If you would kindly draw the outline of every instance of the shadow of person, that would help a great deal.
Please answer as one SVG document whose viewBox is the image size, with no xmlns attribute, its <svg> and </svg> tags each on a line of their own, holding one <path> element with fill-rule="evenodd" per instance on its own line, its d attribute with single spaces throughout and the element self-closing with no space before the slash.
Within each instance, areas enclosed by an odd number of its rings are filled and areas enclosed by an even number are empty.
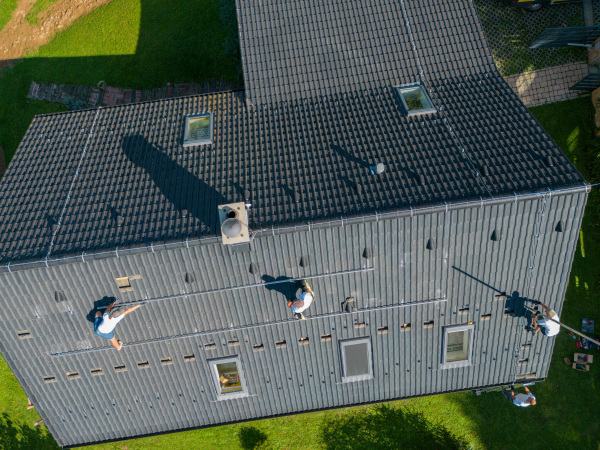
<svg viewBox="0 0 600 450">
<path fill-rule="evenodd" d="M 284 296 L 286 302 L 297 297 L 298 291 L 300 287 L 298 282 L 291 278 L 286 276 L 280 276 L 276 278 L 269 275 L 262 275 L 262 280 L 266 283 L 265 288 L 270 291 L 274 291 L 278 292 Z"/>
<path fill-rule="evenodd" d="M 224 197 L 212 187 L 178 163 L 161 148 L 148 142 L 144 136 L 138 135 L 130 135 L 122 139 L 122 149 L 125 156 L 135 165 L 144 170 L 161 193 L 173 204 L 174 208 L 180 211 L 185 211 L 208 227 L 211 233 L 215 233 L 219 230 L 217 205 L 229 203 Z"/>
<path fill-rule="evenodd" d="M 116 297 L 108 297 L 106 296 L 101 299 L 94 302 L 94 308 L 87 314 L 86 318 L 89 322 L 94 323 L 95 315 L 96 311 L 99 309 L 106 309 L 112 302 L 116 301 Z"/>
<path fill-rule="evenodd" d="M 263 448 L 264 445 L 267 440 L 268 436 L 256 427 L 250 426 L 243 426 L 238 433 L 240 444 L 243 450 L 251 450 L 259 448 Z"/>
<path fill-rule="evenodd" d="M 520 294 L 518 291 L 514 291 L 511 295 L 506 295 L 505 308 L 505 312 L 516 318 L 523 317 L 527 317 L 529 327 L 531 320 L 531 314 L 527 314 L 531 310 L 526 306 L 526 302 L 530 300 L 520 296 Z"/>
</svg>

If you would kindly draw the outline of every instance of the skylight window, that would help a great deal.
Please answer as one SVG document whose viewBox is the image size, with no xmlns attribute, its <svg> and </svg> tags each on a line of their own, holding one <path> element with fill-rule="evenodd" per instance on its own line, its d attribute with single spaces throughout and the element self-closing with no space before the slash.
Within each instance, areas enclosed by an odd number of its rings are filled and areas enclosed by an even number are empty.
<svg viewBox="0 0 600 450">
<path fill-rule="evenodd" d="M 213 118 L 211 113 L 204 113 L 200 114 L 195 114 L 186 116 L 183 145 L 184 147 L 201 145 L 212 143 L 213 135 Z"/>
<path fill-rule="evenodd" d="M 405 85 L 396 87 L 398 92 L 404 109 L 408 115 L 414 115 L 427 114 L 437 112 L 433 105 L 423 86 L 417 83 L 415 84 Z"/>
<path fill-rule="evenodd" d="M 461 326 L 450 326 L 444 328 L 444 343 L 442 361 L 442 368 L 448 368 L 463 367 L 471 365 L 473 340 L 474 325 L 463 325 Z"/>
<path fill-rule="evenodd" d="M 351 339 L 340 341 L 340 345 L 342 364 L 342 383 L 367 380 L 373 378 L 373 368 L 371 348 L 371 343 L 369 338 L 360 338 L 358 339 Z"/>
</svg>

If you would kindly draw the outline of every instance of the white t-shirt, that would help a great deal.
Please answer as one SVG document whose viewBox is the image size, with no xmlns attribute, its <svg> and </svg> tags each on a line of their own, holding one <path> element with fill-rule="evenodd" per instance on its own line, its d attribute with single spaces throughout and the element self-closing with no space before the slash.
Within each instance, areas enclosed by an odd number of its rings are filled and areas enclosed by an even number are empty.
<svg viewBox="0 0 600 450">
<path fill-rule="evenodd" d="M 292 306 L 292 309 L 294 313 L 301 313 L 308 308 L 311 304 L 313 300 L 313 296 L 309 293 L 307 292 L 302 292 L 302 293 L 298 298 L 299 300 L 303 300 L 304 301 L 304 305 L 302 307 L 298 307 Z"/>
<path fill-rule="evenodd" d="M 545 335 L 549 337 L 554 336 L 558 334 L 560 330 L 560 325 L 556 323 L 551 320 L 544 318 L 538 320 L 539 325 L 544 327 L 544 331 Z M 560 321 L 559 316 L 556 314 L 551 318 L 557 321 Z"/>
<path fill-rule="evenodd" d="M 514 398 L 513 403 L 517 406 L 522 407 L 526 407 L 530 406 L 530 403 L 527 403 L 527 399 L 531 398 L 535 400 L 535 396 L 531 393 L 527 394 L 525 394 L 520 393 L 515 395 L 515 400 Z"/>
<path fill-rule="evenodd" d="M 100 333 L 107 334 L 113 331 L 116 326 L 125 316 L 125 314 L 121 314 L 118 318 L 110 318 L 109 312 L 105 312 L 102 317 L 103 317 L 103 321 L 98 325 L 98 330 Z"/>
</svg>

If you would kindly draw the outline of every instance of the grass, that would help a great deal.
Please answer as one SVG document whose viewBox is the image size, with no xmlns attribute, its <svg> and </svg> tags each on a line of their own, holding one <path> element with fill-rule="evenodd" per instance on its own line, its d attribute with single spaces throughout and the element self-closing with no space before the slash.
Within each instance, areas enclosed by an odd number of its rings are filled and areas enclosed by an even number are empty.
<svg viewBox="0 0 600 450">
<path fill-rule="evenodd" d="M 529 45 L 547 28 L 552 28 L 584 26 L 582 3 L 558 5 L 553 6 L 534 13 L 528 13 L 516 8 L 507 6 L 504 2 L 497 0 L 475 0 L 475 5 L 491 51 L 495 62 L 503 76 L 507 76 L 528 71 L 537 70 L 558 65 L 587 60 L 585 49 L 572 47 L 537 49 L 528 49 Z"/>
<path fill-rule="evenodd" d="M 589 373 L 575 372 L 561 361 L 566 356 L 572 357 L 575 348 L 573 340 L 563 331 L 558 337 L 548 379 L 533 389 L 539 400 L 537 407 L 518 409 L 509 404 L 500 393 L 488 393 L 478 397 L 470 393 L 455 393 L 387 403 L 381 406 L 364 406 L 296 415 L 92 446 L 96 449 L 126 448 L 130 449 L 225 448 L 370 448 L 457 448 L 465 445 L 490 449 L 521 448 L 535 449 L 560 448 L 597 449 L 600 445 L 600 434 L 596 405 L 600 403 L 600 388 L 597 381 L 597 366 L 593 364 Z M 231 18 L 231 3 L 205 0 L 200 10 L 197 3 L 185 2 L 176 5 L 158 0 L 116 0 L 75 23 L 70 29 L 59 34 L 50 44 L 3 73 L 0 79 L 0 141 L 11 158 L 34 114 L 59 110 L 59 105 L 24 101 L 31 80 L 61 83 L 92 84 L 104 79 L 109 85 L 136 88 L 162 87 L 166 82 L 200 82 L 221 77 L 236 81 L 240 76 L 239 60 L 234 56 L 237 49 L 226 29 L 235 31 L 235 27 L 222 27 L 218 17 Z M 589 97 L 531 109 L 534 115 L 589 181 L 600 182 L 599 146 L 594 136 L 593 113 Z M 580 244 L 576 253 L 562 317 L 565 322 L 578 328 L 582 317 L 593 317 L 600 322 L 600 304 L 597 293 L 600 286 L 599 218 L 600 204 L 597 192 L 592 191 L 583 224 Z M 0 355 L 0 448 L 57 448 L 46 429 L 31 426 L 39 417 L 35 411 L 26 411 L 27 398 Z"/>
<path fill-rule="evenodd" d="M 49 8 L 49 7 L 58 0 L 37 0 L 33 5 L 29 13 L 24 18 L 31 24 L 37 24 L 39 21 L 39 17 L 38 19 L 39 14 Z"/>
<path fill-rule="evenodd" d="M 112 86 L 139 89 L 151 89 L 164 86 L 168 82 L 205 82 L 222 79 L 236 82 L 241 79 L 241 65 L 238 59 L 230 57 L 226 49 L 237 48 L 221 24 L 221 16 L 230 10 L 231 0 L 204 0 L 200 2 L 166 2 L 159 0 L 115 0 L 74 23 L 72 27 L 56 36 L 50 43 L 0 74 L 0 143 L 4 148 L 7 161 L 11 159 L 34 115 L 58 111 L 65 108 L 59 105 L 29 101 L 25 99 L 31 80 L 67 84 L 95 85 L 101 80 Z"/>
<path fill-rule="evenodd" d="M 12 17 L 12 15 L 17 6 L 18 0 L 0 0 L 0 29 L 1 31 L 8 22 L 9 22 Z"/>
</svg>

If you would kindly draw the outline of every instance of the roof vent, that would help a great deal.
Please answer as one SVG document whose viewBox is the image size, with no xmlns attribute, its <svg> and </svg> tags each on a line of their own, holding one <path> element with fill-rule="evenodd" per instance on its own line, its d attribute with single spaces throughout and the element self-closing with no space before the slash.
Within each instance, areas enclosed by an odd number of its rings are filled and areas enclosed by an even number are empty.
<svg viewBox="0 0 600 450">
<path fill-rule="evenodd" d="M 248 203 L 250 199 L 251 194 L 249 190 L 244 190 L 244 199 L 246 203 Z"/>
<path fill-rule="evenodd" d="M 382 163 L 378 163 L 374 166 L 371 166 L 370 169 L 372 174 L 377 175 L 384 173 L 385 169 L 385 165 Z"/>
<path fill-rule="evenodd" d="M 555 231 L 558 232 L 563 232 L 564 230 L 564 221 L 560 220 L 557 224 L 555 228 Z"/>
<path fill-rule="evenodd" d="M 430 238 L 427 243 L 426 248 L 429 250 L 435 250 L 436 248 L 436 243 L 434 238 Z"/>
<path fill-rule="evenodd" d="M 244 202 L 239 202 L 225 205 L 219 205 L 218 209 L 222 235 L 222 244 L 227 245 L 245 243 L 250 241 L 249 231 L 247 223 L 248 222 L 247 213 Z"/>
<path fill-rule="evenodd" d="M 186 283 L 191 284 L 195 282 L 195 278 L 194 274 L 190 272 L 186 272 L 185 277 L 185 281 Z"/>
<path fill-rule="evenodd" d="M 373 253 L 371 249 L 372 248 L 366 247 L 363 252 L 363 258 L 367 259 L 371 259 L 373 257 Z"/>
<path fill-rule="evenodd" d="M 123 216 L 119 215 L 116 218 L 117 226 L 121 227 L 124 222 L 125 218 Z"/>
<path fill-rule="evenodd" d="M 184 218 L 188 216 L 189 211 L 186 209 L 182 209 L 181 212 L 183 218 L 184 216 Z"/>
<path fill-rule="evenodd" d="M 256 275 L 260 272 L 258 263 L 254 263 L 254 262 L 250 264 L 249 271 L 251 274 Z"/>
<path fill-rule="evenodd" d="M 295 202 L 298 203 L 300 202 L 301 197 L 299 192 L 298 191 L 294 191 L 293 196 Z"/>
<path fill-rule="evenodd" d="M 545 162 L 546 166 L 550 167 L 553 166 L 553 160 L 552 156 L 548 155 L 545 158 Z"/>
<path fill-rule="evenodd" d="M 485 166 L 485 165 L 481 167 L 481 174 L 484 176 L 489 176 L 489 170 L 488 166 Z"/>
<path fill-rule="evenodd" d="M 309 263 L 309 261 L 307 257 L 303 256 L 300 259 L 300 263 L 299 263 L 302 268 L 308 267 Z"/>
<path fill-rule="evenodd" d="M 362 184 L 358 183 L 355 183 L 355 187 L 354 185 L 357 194 L 361 194 L 363 190 L 363 188 Z"/>
<path fill-rule="evenodd" d="M 424 176 L 421 174 L 417 174 L 416 176 L 416 180 L 418 185 L 423 185 L 425 180 L 424 181 Z"/>
<path fill-rule="evenodd" d="M 494 241 L 499 241 L 501 238 L 501 232 L 495 229 L 492 234 L 491 236 L 491 240 Z"/>
</svg>

